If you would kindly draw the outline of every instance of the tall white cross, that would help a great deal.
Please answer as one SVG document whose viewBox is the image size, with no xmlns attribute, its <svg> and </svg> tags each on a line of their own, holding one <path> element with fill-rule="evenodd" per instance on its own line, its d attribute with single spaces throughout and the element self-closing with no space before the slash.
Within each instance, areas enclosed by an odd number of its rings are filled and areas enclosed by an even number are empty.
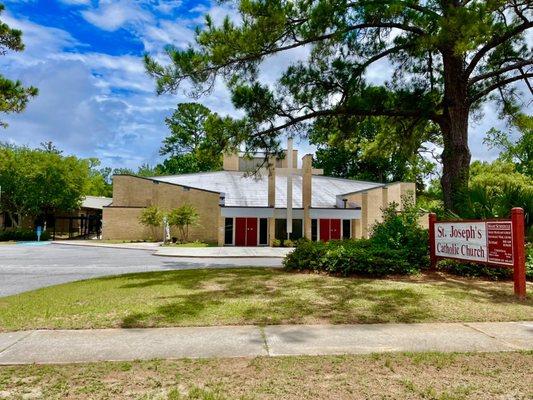
<svg viewBox="0 0 533 400">
<path fill-rule="evenodd" d="M 292 137 L 289 137 L 287 143 L 287 179 L 287 224 L 287 239 L 290 239 L 290 235 L 292 232 L 292 225 L 293 215 L 292 211 L 293 199 L 293 181 L 292 177 L 293 163 L 293 141 Z"/>
</svg>

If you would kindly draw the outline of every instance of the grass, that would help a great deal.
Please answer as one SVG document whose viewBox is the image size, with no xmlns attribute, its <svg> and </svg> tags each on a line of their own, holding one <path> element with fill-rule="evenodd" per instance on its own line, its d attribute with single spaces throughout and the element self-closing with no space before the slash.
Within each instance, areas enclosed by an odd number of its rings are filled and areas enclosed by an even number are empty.
<svg viewBox="0 0 533 400">
<path fill-rule="evenodd" d="M 464 279 L 441 274 L 385 279 L 340 278 L 313 274 L 289 273 L 275 269 L 210 269 L 140 273 L 100 278 L 58 285 L 0 299 L 0 330 L 6 331 L 30 329 L 195 326 L 247 324 L 390 323 L 529 320 L 533 315 L 533 297 L 521 302 L 513 296 L 512 282 L 496 282 Z"/>
<path fill-rule="evenodd" d="M 445 400 L 484 399 L 530 399 L 533 395 L 531 372 L 533 353 L 529 352 L 511 353 L 446 354 L 438 353 L 396 354 L 379 354 L 359 356 L 310 356 L 243 359 L 245 358 L 162 361 L 110 362 L 69 365 L 39 365 L 0 367 L 0 398 L 93 399 L 185 399 L 208 400 L 243 399 L 281 399 L 286 400 L 307 398 L 324 399 L 426 399 Z"/>
</svg>

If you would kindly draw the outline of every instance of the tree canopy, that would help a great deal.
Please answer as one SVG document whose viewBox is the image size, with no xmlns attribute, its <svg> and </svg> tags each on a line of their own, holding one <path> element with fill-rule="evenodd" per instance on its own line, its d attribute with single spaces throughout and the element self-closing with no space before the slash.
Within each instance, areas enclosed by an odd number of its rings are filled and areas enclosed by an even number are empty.
<svg viewBox="0 0 533 400">
<path fill-rule="evenodd" d="M 279 151 L 280 134 L 305 134 L 311 123 L 349 117 L 364 123 L 372 118 L 383 118 L 398 126 L 398 136 L 410 142 L 412 134 L 436 127 L 441 134 L 443 171 L 442 182 L 445 205 L 452 210 L 458 206 L 459 193 L 467 187 L 471 155 L 468 146 L 468 123 L 472 113 L 496 94 L 503 104 L 520 102 L 514 82 L 525 81 L 527 90 L 533 91 L 528 80 L 533 77 L 531 50 L 525 39 L 525 32 L 533 26 L 531 5 L 529 0 L 498 0 L 482 1 L 460 0 L 290 0 L 240 0 L 237 7 L 242 20 L 233 23 L 228 17 L 218 26 L 208 15 L 204 26 L 198 29 L 194 44 L 184 50 L 166 46 L 169 63 L 164 65 L 147 55 L 144 60 L 147 70 L 156 80 L 158 93 L 177 92 L 181 87 L 189 91 L 191 84 L 196 96 L 212 90 L 218 77 L 224 78 L 232 93 L 232 103 L 246 115 L 238 121 L 227 121 L 225 147 L 244 145 L 250 150 Z M 303 48 L 310 53 L 307 60 L 290 65 L 273 88 L 259 81 L 261 64 L 269 56 L 286 53 L 297 48 Z M 369 80 L 368 71 L 379 65 L 384 83 Z"/>
<path fill-rule="evenodd" d="M 59 152 L 51 152 L 44 149 L 31 149 L 27 147 L 0 145 L 0 185 L 1 189 L 0 206 L 0 211 L 9 213 L 12 221 L 21 221 L 22 217 L 48 215 L 58 212 L 68 212 L 79 208 L 83 197 L 88 194 L 101 194 L 92 192 L 97 184 L 91 171 L 94 161 L 82 159 L 72 156 L 64 156 Z"/>
<path fill-rule="evenodd" d="M 36 96 L 38 92 L 36 88 L 32 87 L 24 87 L 20 81 L 14 81 L 7 78 L 0 74 L 0 113 L 18 113 L 24 110 L 28 101 L 31 97 Z M 0 55 L 4 55 L 9 51 L 20 52 L 24 50 L 24 45 L 22 41 L 22 31 L 11 28 L 0 19 Z M 0 18 L 5 8 L 3 4 L 0 4 Z M 0 121 L 0 126 L 6 127 L 7 123 Z"/>
<path fill-rule="evenodd" d="M 172 115 L 164 120 L 172 133 L 164 139 L 160 150 L 160 154 L 167 157 L 163 162 L 156 167 L 159 173 L 172 174 L 198 172 L 208 171 L 220 169 L 222 164 L 221 150 L 219 144 L 212 140 L 212 136 L 208 133 L 209 126 L 208 119 L 215 115 L 206 107 L 197 103 L 180 103 Z"/>
<path fill-rule="evenodd" d="M 434 172 L 436 161 L 431 161 L 423 151 L 429 151 L 419 144 L 420 138 L 415 139 L 415 144 L 405 141 L 400 141 L 394 135 L 396 128 L 383 119 L 376 118 L 360 123 L 352 118 L 335 119 L 332 124 L 323 125 L 324 120 L 317 121 L 311 128 L 309 132 L 310 143 L 318 146 L 313 161 L 315 167 L 324 169 L 325 175 L 380 182 L 409 181 L 415 181 L 419 190 L 424 188 L 424 180 Z M 419 132 L 419 136 L 430 138 L 431 132 Z M 359 134 L 354 135 L 355 128 Z"/>
<path fill-rule="evenodd" d="M 519 135 L 517 139 L 513 140 L 510 133 L 493 128 L 488 132 L 484 142 L 493 148 L 500 149 L 499 159 L 507 162 L 514 163 L 517 171 L 526 175 L 533 180 L 533 116 L 522 114 L 512 116 L 510 123 L 510 128 L 516 128 Z"/>
</svg>

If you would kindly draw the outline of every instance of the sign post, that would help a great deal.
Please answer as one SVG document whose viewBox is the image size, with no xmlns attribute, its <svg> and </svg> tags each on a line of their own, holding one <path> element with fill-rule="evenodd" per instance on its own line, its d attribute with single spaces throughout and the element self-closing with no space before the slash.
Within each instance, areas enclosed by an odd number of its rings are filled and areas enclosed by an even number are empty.
<svg viewBox="0 0 533 400">
<path fill-rule="evenodd" d="M 513 234 L 514 240 L 513 244 L 514 262 L 514 271 L 513 275 L 514 281 L 514 293 L 520 298 L 525 298 L 526 294 L 526 281 L 525 277 L 526 273 L 525 268 L 525 249 L 524 226 L 524 212 L 522 208 L 513 208 L 511 217 Z"/>
<path fill-rule="evenodd" d="M 485 221 L 481 220 L 438 221 L 433 213 L 429 215 L 430 264 L 433 271 L 439 259 L 448 258 L 502 267 L 513 268 L 514 292 L 520 298 L 524 298 L 526 294 L 525 265 L 524 216 L 522 208 L 512 208 L 512 219 L 490 220 Z"/>
</svg>

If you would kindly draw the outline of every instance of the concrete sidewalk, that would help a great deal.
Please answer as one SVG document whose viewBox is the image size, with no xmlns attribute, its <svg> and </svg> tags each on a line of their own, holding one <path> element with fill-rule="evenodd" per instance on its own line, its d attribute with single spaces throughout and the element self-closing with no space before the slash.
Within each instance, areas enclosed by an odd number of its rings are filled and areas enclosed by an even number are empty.
<svg viewBox="0 0 533 400">
<path fill-rule="evenodd" d="M 68 240 L 63 241 L 54 241 L 53 244 L 89 247 L 128 249 L 144 250 L 151 251 L 153 255 L 170 257 L 191 258 L 283 258 L 294 249 L 292 248 L 253 247 L 183 247 L 161 246 L 161 243 L 142 242 L 134 243 L 107 243 L 96 240 Z"/>
<path fill-rule="evenodd" d="M 155 242 L 116 243 L 110 243 L 102 242 L 98 240 L 89 240 L 58 240 L 50 242 L 53 244 L 71 246 L 91 247 L 110 248 L 126 249 L 131 250 L 141 250 L 156 251 L 161 245 L 161 243 Z"/>
<path fill-rule="evenodd" d="M 255 247 L 176 247 L 167 246 L 163 247 L 159 247 L 154 254 L 160 256 L 191 258 L 283 258 L 294 249 L 292 248 Z"/>
<path fill-rule="evenodd" d="M 197 327 L 145 329 L 130 329 L 31 331 L 4 333 L 0 334 L 0 364 L 65 363 L 163 358 L 249 357 L 262 356 L 301 355 L 358 354 L 381 352 L 417 352 L 430 351 L 453 352 L 490 352 L 524 350 L 533 350 L 533 322 L 507 322 L 503 323 L 450 323 L 404 324 L 334 325 L 243 326 Z"/>
</svg>

